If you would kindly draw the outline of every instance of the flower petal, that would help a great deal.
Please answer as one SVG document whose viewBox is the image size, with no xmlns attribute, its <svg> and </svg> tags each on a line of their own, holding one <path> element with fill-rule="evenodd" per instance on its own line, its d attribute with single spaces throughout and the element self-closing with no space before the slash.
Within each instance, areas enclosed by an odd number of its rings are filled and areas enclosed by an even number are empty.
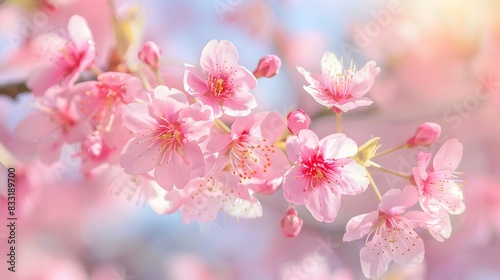
<svg viewBox="0 0 500 280">
<path fill-rule="evenodd" d="M 315 219 L 321 222 L 332 222 L 336 218 L 341 201 L 341 196 L 335 188 L 330 189 L 325 185 L 318 185 L 315 190 L 311 191 L 310 197 L 306 200 L 305 204 L 307 208 L 311 213 Z"/>
</svg>

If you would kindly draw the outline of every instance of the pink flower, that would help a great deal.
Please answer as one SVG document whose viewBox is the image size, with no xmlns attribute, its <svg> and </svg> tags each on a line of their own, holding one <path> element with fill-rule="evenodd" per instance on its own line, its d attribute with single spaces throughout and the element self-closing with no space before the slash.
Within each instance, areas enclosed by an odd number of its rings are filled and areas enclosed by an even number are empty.
<svg viewBox="0 0 500 280">
<path fill-rule="evenodd" d="M 278 148 L 274 144 L 282 134 L 285 128 L 285 124 L 279 114 L 272 112 L 263 112 L 235 120 L 232 125 L 230 134 L 225 134 L 212 136 L 208 142 L 207 149 L 210 153 L 217 154 L 212 172 L 217 172 L 227 167 L 240 177 L 239 183 L 244 184 L 250 187 L 254 190 L 261 190 L 264 192 L 277 189 L 269 185 L 275 183 L 279 185 L 284 174 L 289 167 L 289 163 L 284 153 Z"/>
<path fill-rule="evenodd" d="M 204 178 L 199 177 L 190 181 L 183 190 L 179 191 L 181 195 L 177 196 L 170 194 L 170 197 L 179 202 L 182 206 L 182 215 L 184 223 L 189 223 L 194 220 L 201 222 L 209 222 L 215 219 L 218 212 L 223 211 L 233 217 L 240 218 L 254 218 L 262 216 L 262 208 L 260 203 L 251 194 L 247 188 L 238 183 L 239 177 L 229 172 L 220 172 L 218 174 Z"/>
<path fill-rule="evenodd" d="M 185 94 L 175 89 L 169 89 L 164 86 L 158 86 L 154 91 L 154 99 L 151 105 L 135 103 L 129 104 L 124 108 L 123 119 L 125 126 L 133 132 L 136 136 L 128 142 L 122 153 L 120 163 L 126 173 L 133 175 L 142 174 L 155 169 L 154 176 L 158 183 L 167 190 L 172 190 L 174 186 L 179 189 L 184 187 L 191 178 L 204 175 L 204 159 L 199 144 L 206 139 L 212 124 L 212 113 L 209 107 L 196 103 L 189 106 Z"/>
<path fill-rule="evenodd" d="M 268 55 L 266 56 L 265 56 L 259 60 L 257 68 L 255 69 L 253 73 L 256 78 L 264 77 L 269 78 L 270 78 L 278 74 L 281 65 L 281 61 L 280 58 L 275 55 Z"/>
<path fill-rule="evenodd" d="M 64 98 L 56 98 L 45 104 L 39 104 L 39 111 L 34 112 L 29 115 L 22 121 L 18 125 L 15 129 L 15 134 L 24 140 L 31 141 L 41 141 L 39 149 L 41 161 L 47 164 L 52 163 L 59 159 L 61 149 L 64 143 L 72 144 L 81 141 L 92 131 L 88 123 L 84 122 L 81 114 L 77 108 L 76 99 L 70 101 Z"/>
<path fill-rule="evenodd" d="M 194 97 L 198 98 L 202 103 L 208 105 L 213 108 L 216 118 L 220 117 L 223 113 L 232 116 L 245 116 L 250 114 L 251 110 L 257 106 L 255 97 L 248 91 L 256 87 L 257 83 L 256 78 L 245 68 L 237 64 L 238 60 L 238 55 L 235 46 L 230 42 L 223 40 L 220 43 L 215 40 L 211 40 L 205 47 L 202 52 L 200 62 L 202 70 L 201 71 L 191 65 L 186 64 L 186 69 L 184 79 L 185 90 Z"/>
<path fill-rule="evenodd" d="M 427 146 L 435 142 L 439 137 L 441 132 L 441 128 L 439 124 L 428 122 L 424 123 L 418 127 L 414 136 L 407 141 L 407 145 L 410 147 L 421 146 Z"/>
<path fill-rule="evenodd" d="M 57 84 L 63 87 L 72 86 L 78 78 L 81 72 L 93 65 L 96 54 L 93 38 L 90 30 L 84 18 L 78 15 L 74 15 L 69 19 L 68 26 L 68 31 L 71 41 L 67 42 L 62 52 L 57 54 L 54 60 L 49 63 L 44 64 L 37 68 L 28 80 L 27 85 L 33 92 L 35 96 L 42 96 L 48 88 Z"/>
<path fill-rule="evenodd" d="M 334 53 L 328 52 L 324 52 L 321 63 L 322 73 L 310 73 L 301 67 L 296 68 L 304 76 L 309 85 L 303 87 L 318 103 L 329 108 L 333 108 L 337 112 L 346 112 L 352 109 L 362 106 L 368 106 L 372 104 L 372 100 L 363 96 L 369 91 L 373 83 L 375 76 L 380 72 L 380 68 L 376 67 L 376 63 L 372 61 L 368 62 L 359 72 L 356 67 L 352 62 L 348 69 L 343 69 L 343 61 L 337 59 Z"/>
<path fill-rule="evenodd" d="M 428 217 L 426 213 L 418 211 L 407 212 L 405 216 L 405 210 L 418 202 L 418 193 L 413 186 L 406 186 L 402 191 L 398 189 L 393 189 L 387 192 L 382 198 L 377 211 L 372 212 L 354 217 L 346 224 L 346 232 L 342 240 L 348 242 L 361 238 L 368 234 L 366 245 L 360 250 L 361 267 L 366 278 L 378 278 L 386 271 L 390 262 L 393 261 L 403 266 L 412 268 L 423 261 L 424 257 L 424 243 L 414 230 L 415 224 L 425 221 Z"/>
<path fill-rule="evenodd" d="M 413 168 L 413 174 L 420 196 L 420 204 L 425 212 L 432 213 L 440 212 L 434 208 L 442 208 L 451 214 L 460 214 L 465 210 L 465 206 L 463 202 L 463 193 L 460 187 L 457 183 L 456 175 L 459 172 L 454 172 L 460 162 L 462 157 L 463 147 L 461 143 L 456 139 L 450 139 L 444 143 L 435 156 L 433 162 L 432 166 L 428 167 L 431 157 L 431 153 L 419 152 L 418 167 Z"/>
<path fill-rule="evenodd" d="M 156 69 L 158 69 L 162 51 L 158 45 L 151 41 L 146 41 L 142 46 L 138 54 L 139 59 L 150 66 Z"/>
<path fill-rule="evenodd" d="M 286 143 L 286 149 L 289 160 L 298 165 L 290 168 L 285 176 L 283 187 L 286 200 L 295 204 L 304 204 L 317 221 L 332 222 L 336 217 L 341 201 L 341 194 L 355 195 L 364 191 L 369 184 L 365 169 L 354 160 L 347 157 L 354 156 L 357 152 L 357 146 L 354 141 L 339 133 L 331 135 L 319 140 L 316 134 L 310 130 L 302 129 L 297 136 L 290 137 Z"/>
<path fill-rule="evenodd" d="M 311 120 L 309 116 L 301 109 L 297 110 L 289 113 L 287 116 L 288 129 L 295 135 L 297 135 L 301 129 L 308 129 L 311 122 Z"/>
<path fill-rule="evenodd" d="M 293 206 L 291 206 L 287 211 L 286 215 L 281 221 L 281 225 L 282 231 L 285 237 L 290 238 L 295 238 L 299 233 L 303 224 L 303 220 L 299 217 L 297 212 Z"/>
</svg>

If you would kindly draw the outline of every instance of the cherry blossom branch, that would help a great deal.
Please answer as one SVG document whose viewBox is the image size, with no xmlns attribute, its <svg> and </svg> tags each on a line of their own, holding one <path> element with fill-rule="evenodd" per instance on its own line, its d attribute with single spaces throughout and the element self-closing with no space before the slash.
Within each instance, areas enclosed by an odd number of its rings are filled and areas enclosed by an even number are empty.
<svg viewBox="0 0 500 280">
<path fill-rule="evenodd" d="M 215 119 L 214 124 L 217 128 L 226 133 L 231 133 L 231 129 L 222 121 L 219 119 Z"/>
<path fill-rule="evenodd" d="M 30 91 L 31 90 L 27 87 L 25 82 L 21 82 L 17 83 L 12 83 L 0 86 L 0 94 L 6 95 L 11 97 L 14 98 L 21 93 Z"/>
<path fill-rule="evenodd" d="M 403 174 L 390 169 L 385 168 L 378 164 L 370 160 L 368 160 L 367 163 L 369 167 L 374 167 L 380 170 L 393 175 L 398 176 L 402 178 L 410 180 L 412 175 L 408 174 Z"/>
</svg>

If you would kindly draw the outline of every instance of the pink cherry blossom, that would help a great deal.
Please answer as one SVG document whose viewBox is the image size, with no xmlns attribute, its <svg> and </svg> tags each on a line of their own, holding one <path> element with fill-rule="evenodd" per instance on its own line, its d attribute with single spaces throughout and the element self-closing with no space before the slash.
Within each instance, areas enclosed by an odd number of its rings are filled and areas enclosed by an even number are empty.
<svg viewBox="0 0 500 280">
<path fill-rule="evenodd" d="M 204 160 L 201 149 L 198 144 L 206 139 L 212 124 L 212 112 L 209 107 L 196 103 L 189 106 L 185 94 L 175 89 L 169 89 L 164 86 L 158 86 L 154 91 L 154 98 L 151 105 L 140 103 L 129 104 L 124 108 L 123 119 L 125 126 L 133 132 L 136 136 L 128 142 L 122 153 L 120 163 L 126 173 L 133 175 L 142 174 L 155 169 L 154 176 L 158 183 L 167 190 L 172 190 L 174 186 L 178 188 L 183 188 L 191 178 L 204 175 Z"/>
<path fill-rule="evenodd" d="M 441 127 L 439 124 L 427 122 L 419 126 L 416 131 L 415 135 L 406 142 L 409 147 L 422 146 L 427 146 L 435 142 L 439 138 L 441 131 Z"/>
<path fill-rule="evenodd" d="M 352 109 L 362 106 L 370 106 L 373 102 L 369 98 L 363 97 L 370 89 L 376 76 L 380 71 L 380 67 L 376 67 L 376 63 L 372 61 L 368 62 L 361 70 L 357 71 L 356 66 L 351 62 L 349 69 L 344 69 L 342 59 L 339 61 L 335 54 L 330 52 L 325 52 L 322 58 L 321 63 L 322 73 L 310 73 L 301 67 L 296 68 L 304 77 L 309 84 L 303 88 L 320 104 L 329 108 L 333 108 L 336 112 L 346 112 Z"/>
<path fill-rule="evenodd" d="M 341 201 L 341 194 L 355 195 L 364 191 L 369 184 L 365 169 L 354 160 L 348 157 L 354 156 L 357 152 L 357 146 L 354 141 L 339 133 L 330 135 L 320 140 L 312 130 L 302 129 L 297 136 L 290 137 L 286 142 L 286 149 L 289 160 L 297 164 L 288 170 L 283 184 L 284 196 L 289 203 L 304 204 L 317 221 L 332 222 L 336 217 Z"/>
<path fill-rule="evenodd" d="M 445 142 L 434 157 L 432 165 L 428 167 L 431 157 L 431 153 L 420 152 L 418 158 L 418 167 L 413 167 L 413 175 L 420 194 L 420 204 L 423 210 L 429 213 L 439 212 L 432 207 L 444 208 L 449 214 L 461 214 L 465 209 L 465 205 L 463 202 L 463 192 L 457 182 L 461 182 L 455 176 L 460 173 L 454 171 L 461 161 L 463 149 L 463 145 L 454 138 Z"/>
<path fill-rule="evenodd" d="M 24 140 L 31 141 L 40 141 L 39 153 L 41 161 L 48 164 L 58 160 L 63 143 L 73 144 L 83 140 L 91 131 L 89 124 L 83 121 L 82 115 L 77 108 L 77 99 L 69 100 L 65 98 L 55 98 L 49 102 L 42 101 L 42 104 L 37 104 L 40 110 L 32 113 L 19 123 L 15 130 L 15 134 Z"/>
<path fill-rule="evenodd" d="M 268 55 L 266 56 L 265 56 L 259 60 L 257 68 L 255 69 L 253 73 L 256 78 L 264 77 L 269 78 L 270 78 L 278 74 L 281 64 L 281 60 L 278 56 L 274 55 Z"/>
<path fill-rule="evenodd" d="M 278 148 L 274 144 L 282 134 L 285 129 L 285 124 L 282 118 L 276 112 L 263 112 L 237 119 L 233 123 L 231 127 L 231 133 L 212 136 L 207 145 L 207 150 L 211 153 L 217 154 L 212 172 L 217 172 L 227 167 L 240 178 L 239 183 L 247 185 L 256 191 L 260 190 L 264 192 L 277 189 L 274 185 L 281 183 L 281 179 L 290 165 L 284 153 Z"/>
<path fill-rule="evenodd" d="M 262 208 L 258 200 L 252 196 L 249 189 L 238 183 L 239 177 L 229 172 L 221 172 L 216 175 L 204 178 L 199 177 L 190 181 L 183 190 L 181 190 L 179 195 L 170 195 L 169 198 L 173 199 L 182 205 L 182 215 L 184 223 L 189 223 L 194 220 L 201 222 L 210 222 L 216 218 L 218 212 L 223 211 L 233 217 L 240 218 L 254 218 L 262 216 Z M 180 206 L 173 206 L 174 209 Z"/>
<path fill-rule="evenodd" d="M 301 229 L 303 222 L 301 218 L 299 217 L 297 212 L 293 206 L 292 206 L 287 210 L 286 215 L 281 221 L 281 225 L 282 231 L 285 237 L 290 238 L 295 238 L 299 233 Z"/>
<path fill-rule="evenodd" d="M 63 87 L 72 86 L 78 78 L 80 73 L 93 65 L 96 54 L 93 38 L 90 30 L 85 19 L 78 15 L 73 15 L 68 22 L 68 32 L 71 41 L 66 43 L 62 52 L 57 54 L 53 61 L 43 64 L 33 72 L 27 83 L 28 87 L 32 90 L 35 96 L 42 96 L 48 88 L 57 84 Z"/>
<path fill-rule="evenodd" d="M 311 119 L 302 109 L 298 109 L 298 110 L 291 112 L 287 115 L 287 119 L 288 129 L 295 135 L 297 135 L 300 130 L 304 129 L 308 129 L 310 124 L 311 124 Z"/>
<path fill-rule="evenodd" d="M 256 78 L 247 69 L 242 66 L 238 65 L 238 54 L 236 48 L 231 42 L 223 40 L 219 42 L 215 40 L 211 40 L 203 49 L 200 61 L 201 66 L 201 70 L 187 64 L 184 79 L 184 86 L 186 91 L 194 97 L 198 98 L 202 103 L 208 105 L 213 108 L 216 118 L 225 114 L 231 116 L 245 116 L 250 114 L 251 110 L 257 106 L 255 98 L 249 91 L 256 87 L 257 83 Z"/>
<path fill-rule="evenodd" d="M 349 242 L 361 238 L 366 235 L 368 235 L 365 245 L 360 251 L 361 267 L 366 278 L 379 278 L 387 269 L 390 262 L 393 261 L 406 267 L 413 268 L 424 260 L 424 245 L 423 241 L 414 230 L 415 224 L 420 223 L 428 218 L 427 213 L 412 211 L 405 214 L 406 210 L 418 202 L 418 193 L 413 186 L 406 186 L 402 191 L 399 189 L 393 189 L 387 192 L 382 198 L 377 211 L 372 212 L 354 217 L 346 224 L 346 232 L 342 240 Z"/>
</svg>

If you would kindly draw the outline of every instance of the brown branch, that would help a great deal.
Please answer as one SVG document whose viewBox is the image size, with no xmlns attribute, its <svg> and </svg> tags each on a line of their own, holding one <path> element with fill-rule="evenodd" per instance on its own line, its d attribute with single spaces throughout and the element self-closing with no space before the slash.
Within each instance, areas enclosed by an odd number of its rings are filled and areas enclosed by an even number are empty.
<svg viewBox="0 0 500 280">
<path fill-rule="evenodd" d="M 11 98 L 15 98 L 18 95 L 25 92 L 30 92 L 30 90 L 26 85 L 24 82 L 16 82 L 18 83 L 13 83 L 2 85 L 0 85 L 0 94 L 10 96 Z"/>
</svg>

